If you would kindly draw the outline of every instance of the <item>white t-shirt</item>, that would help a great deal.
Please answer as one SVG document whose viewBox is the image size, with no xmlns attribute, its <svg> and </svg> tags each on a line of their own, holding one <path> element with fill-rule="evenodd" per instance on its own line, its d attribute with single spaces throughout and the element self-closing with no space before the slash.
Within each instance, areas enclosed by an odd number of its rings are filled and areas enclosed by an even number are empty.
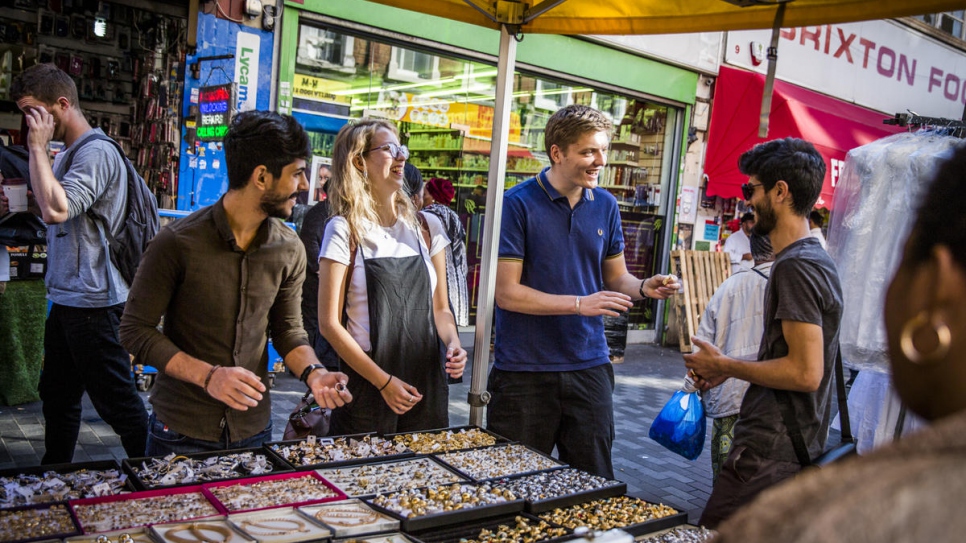
<svg viewBox="0 0 966 543">
<path fill-rule="evenodd" d="M 732 233 L 724 242 L 723 251 L 729 253 L 732 266 L 732 271 L 735 272 L 739 266 L 750 269 L 753 265 L 753 260 L 742 260 L 742 256 L 751 252 L 750 241 L 748 237 L 740 227 L 736 232 Z"/>
<path fill-rule="evenodd" d="M 437 279 L 430 257 L 444 250 L 450 243 L 438 218 L 431 214 L 424 214 L 431 236 L 431 247 L 427 252 L 423 235 L 411 226 L 400 219 L 391 228 L 370 224 L 356 252 L 346 303 L 348 319 L 348 331 L 364 351 L 371 351 L 371 344 L 369 334 L 368 295 L 363 258 L 402 258 L 420 254 L 419 247 L 423 247 L 422 254 L 431 280 L 431 288 L 435 291 Z M 344 217 L 334 216 L 327 224 L 321 245 L 319 259 L 325 258 L 348 266 L 350 257 L 348 224 Z"/>
<path fill-rule="evenodd" d="M 818 239 L 823 249 L 827 249 L 827 243 L 825 238 L 822 232 L 821 228 L 818 227 L 810 229 L 810 235 Z"/>
</svg>

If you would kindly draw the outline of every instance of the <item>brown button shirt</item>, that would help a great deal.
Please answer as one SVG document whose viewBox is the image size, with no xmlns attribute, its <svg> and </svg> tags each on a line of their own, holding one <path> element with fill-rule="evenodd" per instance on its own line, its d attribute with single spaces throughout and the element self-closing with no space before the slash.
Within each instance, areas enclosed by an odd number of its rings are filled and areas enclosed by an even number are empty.
<svg viewBox="0 0 966 543">
<path fill-rule="evenodd" d="M 306 266 L 305 253 L 296 233 L 276 218 L 264 220 L 248 250 L 239 249 L 229 226 L 222 199 L 210 207 L 204 208 L 163 228 L 145 252 L 127 302 L 120 329 L 121 342 L 140 363 L 156 367 L 160 371 L 150 398 L 158 418 L 174 431 L 196 439 L 220 441 L 226 424 L 230 443 L 253 436 L 268 426 L 272 407 L 267 390 L 258 406 L 245 411 L 234 410 L 207 395 L 200 387 L 165 374 L 165 366 L 178 351 L 216 365 L 245 367 L 258 375 L 267 386 L 267 338 L 270 329 L 274 346 L 282 357 L 297 346 L 309 344 L 301 320 L 300 301 Z M 156 328 L 163 315 L 163 333 Z"/>
</svg>

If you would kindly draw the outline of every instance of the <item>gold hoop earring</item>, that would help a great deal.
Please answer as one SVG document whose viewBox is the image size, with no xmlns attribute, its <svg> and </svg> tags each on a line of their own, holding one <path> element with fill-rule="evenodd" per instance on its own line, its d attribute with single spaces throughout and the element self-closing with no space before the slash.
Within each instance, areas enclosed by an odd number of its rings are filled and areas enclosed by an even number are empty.
<svg viewBox="0 0 966 543">
<path fill-rule="evenodd" d="M 930 317 L 929 313 L 923 310 L 914 317 L 908 320 L 903 327 L 900 338 L 900 345 L 903 355 L 911 362 L 915 364 L 925 364 L 935 362 L 945 357 L 949 350 L 951 342 L 951 332 L 947 324 L 937 316 Z M 927 326 L 931 327 L 937 338 L 938 344 L 937 348 L 930 353 L 925 354 L 919 351 L 915 345 L 913 337 L 916 331 Z"/>
</svg>

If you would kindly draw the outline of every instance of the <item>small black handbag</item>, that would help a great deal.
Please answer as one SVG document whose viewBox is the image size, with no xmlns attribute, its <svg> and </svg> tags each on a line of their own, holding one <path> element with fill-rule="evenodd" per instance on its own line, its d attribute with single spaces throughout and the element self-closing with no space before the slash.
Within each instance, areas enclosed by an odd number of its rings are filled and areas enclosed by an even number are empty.
<svg viewBox="0 0 966 543">
<path fill-rule="evenodd" d="M 303 439 L 309 435 L 321 437 L 327 436 L 330 430 L 331 409 L 320 407 L 315 401 L 311 390 L 308 390 L 291 413 L 283 435 L 283 440 L 290 440 Z"/>
<path fill-rule="evenodd" d="M 794 409 L 787 391 L 779 390 L 774 391 L 782 417 L 791 439 L 799 462 L 803 467 L 823 467 L 832 463 L 857 454 L 856 444 L 851 432 L 841 352 L 841 346 L 836 356 L 835 367 L 836 389 L 839 408 L 839 414 L 841 430 L 841 439 L 840 443 L 831 447 L 814 459 L 810 458 L 802 433 L 794 413 Z"/>
</svg>

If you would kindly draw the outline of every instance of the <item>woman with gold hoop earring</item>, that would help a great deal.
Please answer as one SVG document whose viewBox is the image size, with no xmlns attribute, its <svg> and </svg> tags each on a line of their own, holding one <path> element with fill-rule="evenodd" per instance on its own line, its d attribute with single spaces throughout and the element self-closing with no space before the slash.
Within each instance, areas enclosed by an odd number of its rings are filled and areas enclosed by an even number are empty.
<svg viewBox="0 0 966 543">
<path fill-rule="evenodd" d="M 940 169 L 920 206 L 899 265 L 886 294 L 884 316 L 893 382 L 899 396 L 909 409 L 929 421 L 928 427 L 869 453 L 824 468 L 812 470 L 766 492 L 719 527 L 716 543 L 781 541 L 785 543 L 821 541 L 827 543 L 962 542 L 966 533 L 966 515 L 961 514 L 966 498 L 966 147 L 961 147 Z"/>
</svg>

